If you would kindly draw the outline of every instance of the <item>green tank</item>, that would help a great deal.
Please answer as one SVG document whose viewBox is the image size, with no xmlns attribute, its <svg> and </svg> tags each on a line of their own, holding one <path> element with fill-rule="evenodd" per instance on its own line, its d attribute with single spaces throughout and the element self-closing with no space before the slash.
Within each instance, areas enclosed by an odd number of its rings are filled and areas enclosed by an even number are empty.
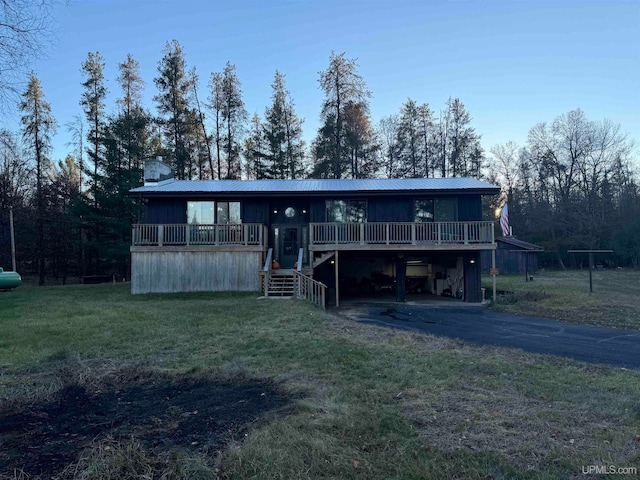
<svg viewBox="0 0 640 480">
<path fill-rule="evenodd" d="M 21 276 L 17 273 L 12 271 L 10 272 L 4 272 L 2 268 L 0 268 L 0 290 L 6 290 L 15 288 L 21 285 Z"/>
</svg>

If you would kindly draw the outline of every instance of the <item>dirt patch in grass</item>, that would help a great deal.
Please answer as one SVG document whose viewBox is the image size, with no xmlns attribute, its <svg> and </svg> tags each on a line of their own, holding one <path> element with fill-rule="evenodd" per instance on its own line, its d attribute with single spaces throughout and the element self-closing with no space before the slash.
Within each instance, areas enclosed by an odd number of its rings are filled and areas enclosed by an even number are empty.
<svg viewBox="0 0 640 480">
<path fill-rule="evenodd" d="M 122 446 L 121 453 L 127 450 L 139 456 L 154 452 L 165 455 L 167 451 L 184 451 L 213 458 L 231 442 L 241 440 L 256 422 L 265 421 L 266 412 L 283 411 L 291 402 L 287 395 L 281 394 L 270 384 L 242 379 L 236 382 L 174 377 L 157 374 L 123 385 L 115 385 L 108 382 L 91 386 L 76 384 L 65 385 L 52 400 L 32 404 L 0 413 L 0 478 L 5 475 L 12 479 L 15 470 L 31 478 L 54 478 L 80 458 L 87 458 L 86 448 L 108 452 L 118 450 L 108 445 L 115 443 Z"/>
</svg>

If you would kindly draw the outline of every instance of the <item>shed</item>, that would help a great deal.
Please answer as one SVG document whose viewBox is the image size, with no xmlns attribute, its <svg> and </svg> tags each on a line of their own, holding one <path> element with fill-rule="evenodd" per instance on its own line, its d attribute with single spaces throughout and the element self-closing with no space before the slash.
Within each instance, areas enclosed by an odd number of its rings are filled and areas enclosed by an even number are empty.
<svg viewBox="0 0 640 480">
<path fill-rule="evenodd" d="M 496 237 L 496 266 L 501 274 L 530 274 L 538 272 L 538 254 L 544 251 L 543 247 L 518 239 L 514 236 Z M 492 264 L 490 251 L 483 251 L 481 254 L 482 273 L 489 273 Z"/>
</svg>

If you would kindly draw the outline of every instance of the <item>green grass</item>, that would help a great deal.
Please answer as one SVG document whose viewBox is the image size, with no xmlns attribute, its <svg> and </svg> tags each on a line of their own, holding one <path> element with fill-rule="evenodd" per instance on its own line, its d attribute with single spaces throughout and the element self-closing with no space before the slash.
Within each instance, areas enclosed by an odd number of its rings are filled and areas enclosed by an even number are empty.
<svg viewBox="0 0 640 480">
<path fill-rule="evenodd" d="M 303 479 L 307 478 L 400 479 L 504 478 L 545 479 L 582 478 L 581 466 L 595 464 L 634 466 L 640 465 L 640 376 L 637 372 L 501 348 L 472 346 L 456 341 L 362 325 L 326 314 L 302 302 L 257 300 L 257 294 L 184 294 L 131 296 L 125 285 L 20 288 L 0 295 L 0 409 L 52 395 L 71 376 L 87 382 L 119 369 L 149 368 L 189 376 L 250 376 L 272 380 L 283 390 L 296 394 L 294 413 L 277 417 L 253 430 L 247 438 L 234 443 L 218 457 L 183 455 L 172 459 L 168 478 Z M 104 442 L 84 453 L 70 478 L 107 478 L 106 470 L 118 477 L 125 471 L 151 471 L 162 463 L 133 440 L 107 448 Z M 90 469 L 101 468 L 101 473 L 91 476 Z"/>
<path fill-rule="evenodd" d="M 497 289 L 514 293 L 500 296 L 493 308 L 506 312 L 534 315 L 566 321 L 618 328 L 640 330 L 640 271 L 626 270 L 592 271 L 593 293 L 589 291 L 589 270 L 555 271 L 544 270 L 537 274 L 532 282 L 526 282 L 524 276 L 506 275 L 498 275 L 496 281 Z M 490 299 L 492 292 L 492 277 L 487 275 L 483 277 L 483 285 L 486 289 L 486 296 Z"/>
</svg>

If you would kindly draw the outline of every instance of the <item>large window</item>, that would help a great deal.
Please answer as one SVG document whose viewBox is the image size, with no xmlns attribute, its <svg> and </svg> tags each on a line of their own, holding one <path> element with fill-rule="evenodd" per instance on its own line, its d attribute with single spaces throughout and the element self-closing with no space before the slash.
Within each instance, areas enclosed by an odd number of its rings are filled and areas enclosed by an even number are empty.
<svg viewBox="0 0 640 480">
<path fill-rule="evenodd" d="M 420 199 L 414 201 L 414 221 L 422 223 L 434 221 L 434 203 L 433 199 Z"/>
<path fill-rule="evenodd" d="M 224 202 L 202 201 L 191 201 L 187 203 L 187 222 L 190 224 L 216 224 L 241 223 L 241 213 L 240 202 Z"/>
<path fill-rule="evenodd" d="M 365 200 L 326 200 L 326 216 L 327 222 L 347 223 L 356 222 L 365 222 L 366 218 L 367 204 Z"/>
<path fill-rule="evenodd" d="M 217 202 L 217 222 L 215 223 L 224 224 L 230 223 L 233 224 L 237 224 L 241 223 L 240 210 L 240 202 Z"/>
<path fill-rule="evenodd" d="M 419 199 L 414 201 L 414 222 L 450 222 L 457 221 L 457 198 L 436 198 L 434 199 Z"/>
<path fill-rule="evenodd" d="M 208 201 L 206 202 L 187 202 L 187 222 L 190 224 L 211 224 L 215 223 L 215 202 Z"/>
<path fill-rule="evenodd" d="M 434 214 L 436 222 L 453 222 L 457 221 L 457 198 L 436 198 L 434 201 Z"/>
</svg>

